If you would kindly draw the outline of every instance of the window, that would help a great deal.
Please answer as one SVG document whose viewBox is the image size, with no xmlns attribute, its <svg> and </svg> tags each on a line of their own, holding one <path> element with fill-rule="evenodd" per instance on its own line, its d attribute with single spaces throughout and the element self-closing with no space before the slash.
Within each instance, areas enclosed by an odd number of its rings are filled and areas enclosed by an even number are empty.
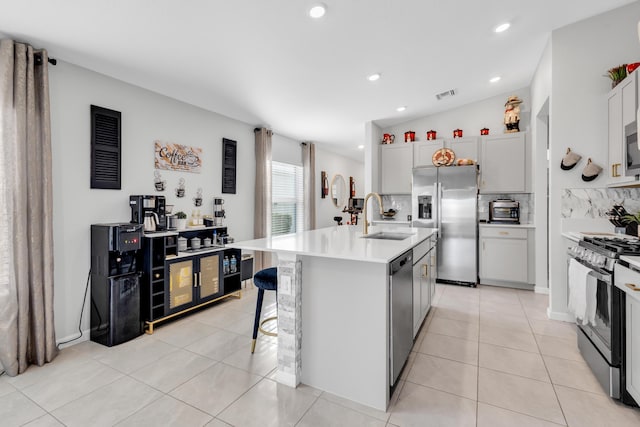
<svg viewBox="0 0 640 427">
<path fill-rule="evenodd" d="M 304 224 L 303 191 L 303 167 L 284 163 L 272 161 L 272 235 L 277 235 L 297 232 L 303 230 Z"/>
</svg>

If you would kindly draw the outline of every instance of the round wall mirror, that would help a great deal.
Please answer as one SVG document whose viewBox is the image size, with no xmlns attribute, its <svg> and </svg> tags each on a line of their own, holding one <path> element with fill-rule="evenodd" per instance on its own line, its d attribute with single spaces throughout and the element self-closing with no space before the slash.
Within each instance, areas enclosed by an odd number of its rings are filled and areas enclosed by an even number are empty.
<svg viewBox="0 0 640 427">
<path fill-rule="evenodd" d="M 347 188 L 345 180 L 343 176 L 339 174 L 335 174 L 332 179 L 330 187 L 331 191 L 331 196 L 333 203 L 336 208 L 341 208 L 345 207 L 346 200 L 347 196 Z"/>
</svg>

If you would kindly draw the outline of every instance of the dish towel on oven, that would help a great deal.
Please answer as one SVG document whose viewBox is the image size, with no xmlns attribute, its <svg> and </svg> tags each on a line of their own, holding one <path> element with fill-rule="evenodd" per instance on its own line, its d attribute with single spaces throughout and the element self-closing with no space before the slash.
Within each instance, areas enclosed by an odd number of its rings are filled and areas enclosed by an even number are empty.
<svg viewBox="0 0 640 427">
<path fill-rule="evenodd" d="M 576 260 L 572 258 L 569 263 L 568 276 L 569 297 L 568 306 L 569 311 L 573 313 L 578 319 L 581 319 L 583 324 L 595 321 L 596 297 L 596 282 L 589 280 L 590 268 L 586 267 Z"/>
</svg>

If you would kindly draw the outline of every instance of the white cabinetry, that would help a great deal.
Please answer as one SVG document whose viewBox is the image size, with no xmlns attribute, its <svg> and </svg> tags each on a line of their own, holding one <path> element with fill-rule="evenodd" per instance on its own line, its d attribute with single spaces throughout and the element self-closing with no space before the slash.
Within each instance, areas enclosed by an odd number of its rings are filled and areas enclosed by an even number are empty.
<svg viewBox="0 0 640 427">
<path fill-rule="evenodd" d="M 380 168 L 381 194 L 410 194 L 412 189 L 413 145 L 408 143 L 403 144 L 398 144 L 382 145 L 380 149 Z"/>
<path fill-rule="evenodd" d="M 627 293 L 625 300 L 626 316 L 626 384 L 627 390 L 636 402 L 640 402 L 640 295 L 637 299 Z M 635 285 L 640 286 L 640 280 L 638 280 Z"/>
<path fill-rule="evenodd" d="M 413 249 L 413 321 L 414 324 L 413 333 L 414 338 L 415 338 L 431 307 L 432 301 L 433 289 L 435 289 L 435 272 L 432 267 L 433 255 L 435 252 L 435 236 L 433 236 L 418 245 Z"/>
<path fill-rule="evenodd" d="M 448 148 L 454 151 L 456 160 L 462 158 L 467 159 L 471 159 L 478 163 L 479 158 L 478 153 L 479 137 L 462 137 L 464 138 L 440 139 L 413 143 L 414 149 L 413 167 L 428 166 L 433 166 L 432 157 L 435 151 L 442 148 Z"/>
<path fill-rule="evenodd" d="M 446 139 L 445 142 L 445 147 L 449 148 L 453 150 L 455 154 L 455 159 L 470 159 L 477 163 L 479 162 L 478 150 L 479 138 L 477 137 L 464 137 L 460 138 Z"/>
<path fill-rule="evenodd" d="M 629 268 L 620 264 L 616 264 L 615 269 L 615 286 L 625 293 L 625 342 L 626 352 L 624 361 L 626 372 L 626 389 L 636 402 L 640 402 L 640 292 L 631 289 L 636 288 L 640 288 L 640 274 L 635 267 Z"/>
<path fill-rule="evenodd" d="M 529 168 L 527 164 L 526 136 L 524 132 L 515 133 L 493 136 L 483 136 L 481 141 L 480 180 L 479 193 L 522 193 L 527 191 L 527 175 Z"/>
<path fill-rule="evenodd" d="M 413 142 L 413 167 L 428 166 L 433 166 L 432 157 L 435 151 L 440 149 L 444 147 L 444 139 L 438 139 L 434 140 L 430 140 L 421 142 Z"/>
<path fill-rule="evenodd" d="M 625 127 L 635 123 L 638 105 L 637 82 L 637 72 L 634 72 L 608 93 L 608 185 L 615 185 L 629 181 L 633 181 L 633 177 L 626 177 L 625 159 L 626 155 Z"/>
<path fill-rule="evenodd" d="M 495 227 L 481 227 L 479 243 L 480 270 L 479 274 L 481 283 L 486 284 L 502 285 L 520 287 L 530 287 L 533 264 L 529 259 L 533 251 L 533 235 L 529 236 L 530 230 L 523 228 L 505 226 Z"/>
</svg>

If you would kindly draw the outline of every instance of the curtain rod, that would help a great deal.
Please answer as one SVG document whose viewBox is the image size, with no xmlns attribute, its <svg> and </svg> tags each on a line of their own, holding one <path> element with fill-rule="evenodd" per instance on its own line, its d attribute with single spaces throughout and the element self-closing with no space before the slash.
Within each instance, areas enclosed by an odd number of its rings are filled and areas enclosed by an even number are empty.
<svg viewBox="0 0 640 427">
<path fill-rule="evenodd" d="M 38 52 L 34 53 L 35 64 L 37 65 L 41 65 L 42 63 L 42 54 L 41 52 Z M 57 60 L 54 58 L 48 58 L 48 63 L 49 63 L 54 66 L 57 65 Z"/>
</svg>

